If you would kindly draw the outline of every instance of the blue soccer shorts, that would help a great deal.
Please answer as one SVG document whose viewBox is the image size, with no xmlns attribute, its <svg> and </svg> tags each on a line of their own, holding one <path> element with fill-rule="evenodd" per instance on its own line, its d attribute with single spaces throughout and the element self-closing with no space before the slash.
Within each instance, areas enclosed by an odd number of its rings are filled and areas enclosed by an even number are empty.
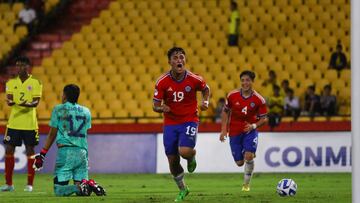
<svg viewBox="0 0 360 203">
<path fill-rule="evenodd" d="M 187 147 L 194 148 L 196 144 L 196 140 L 198 129 L 198 123 L 196 122 L 187 122 L 182 124 L 174 125 L 165 125 L 164 127 L 164 131 L 163 142 L 165 149 L 165 154 L 168 155 L 178 155 L 178 148 L 181 147 Z"/>
<path fill-rule="evenodd" d="M 242 133 L 236 136 L 230 136 L 230 145 L 234 161 L 239 161 L 244 160 L 244 153 L 246 152 L 250 152 L 255 153 L 257 149 L 258 141 L 258 134 L 257 130 L 252 130 L 251 132 L 247 133 Z"/>
<path fill-rule="evenodd" d="M 76 181 L 80 181 L 83 179 L 88 179 L 88 155 L 86 150 L 81 148 L 75 147 L 62 147 L 58 149 L 56 160 L 55 168 L 54 177 L 57 177 L 58 181 L 59 182 L 63 182 L 68 181 L 72 179 Z"/>
</svg>

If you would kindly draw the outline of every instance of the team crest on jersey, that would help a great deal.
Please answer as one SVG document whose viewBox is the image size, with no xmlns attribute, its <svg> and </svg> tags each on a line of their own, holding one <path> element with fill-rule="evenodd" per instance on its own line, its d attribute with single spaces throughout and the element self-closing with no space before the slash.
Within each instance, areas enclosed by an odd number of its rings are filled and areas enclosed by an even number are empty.
<svg viewBox="0 0 360 203">
<path fill-rule="evenodd" d="M 32 86 L 30 84 L 27 88 L 29 91 L 32 90 Z"/>
<path fill-rule="evenodd" d="M 186 92 L 190 92 L 191 91 L 191 87 L 190 86 L 186 86 L 185 89 Z"/>
<path fill-rule="evenodd" d="M 253 102 L 251 102 L 250 105 L 253 109 L 255 107 L 255 103 Z"/>
</svg>

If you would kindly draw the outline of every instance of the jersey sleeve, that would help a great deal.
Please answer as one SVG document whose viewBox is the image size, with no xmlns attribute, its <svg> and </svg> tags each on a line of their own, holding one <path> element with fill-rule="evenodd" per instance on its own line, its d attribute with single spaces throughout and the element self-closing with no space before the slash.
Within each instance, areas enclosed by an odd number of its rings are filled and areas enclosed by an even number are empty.
<svg viewBox="0 0 360 203">
<path fill-rule="evenodd" d="M 156 84 L 155 87 L 153 100 L 159 102 L 161 102 L 162 101 L 164 96 L 163 86 L 164 85 L 160 82 Z"/>
<path fill-rule="evenodd" d="M 197 85 L 198 89 L 198 90 L 202 91 L 206 88 L 208 87 L 205 81 L 202 77 L 198 76 L 200 77 L 200 80 L 199 80 Z"/>
<path fill-rule="evenodd" d="M 52 112 L 50 120 L 49 126 L 54 128 L 58 128 L 59 118 L 58 120 L 57 112 L 57 108 L 55 107 Z"/>
<path fill-rule="evenodd" d="M 267 114 L 267 107 L 266 102 L 263 98 L 263 100 L 260 99 L 259 103 L 258 116 L 258 117 L 262 118 L 260 117 L 265 117 Z"/>
<path fill-rule="evenodd" d="M 92 118 L 91 117 L 91 113 L 89 109 L 88 111 L 87 118 L 88 116 L 87 122 L 85 127 L 87 128 L 85 129 L 90 129 L 91 127 Z"/>
<path fill-rule="evenodd" d="M 223 107 L 226 112 L 230 111 L 231 109 L 231 104 L 229 100 L 229 96 L 228 96 L 225 101 L 224 107 Z"/>
<path fill-rule="evenodd" d="M 6 84 L 6 94 L 13 94 L 14 89 L 13 84 L 11 81 L 8 81 Z"/>
<path fill-rule="evenodd" d="M 33 93 L 33 97 L 41 97 L 42 93 L 42 87 L 43 87 L 41 82 L 38 80 L 35 81 L 36 85 L 33 86 L 35 87 Z"/>
</svg>

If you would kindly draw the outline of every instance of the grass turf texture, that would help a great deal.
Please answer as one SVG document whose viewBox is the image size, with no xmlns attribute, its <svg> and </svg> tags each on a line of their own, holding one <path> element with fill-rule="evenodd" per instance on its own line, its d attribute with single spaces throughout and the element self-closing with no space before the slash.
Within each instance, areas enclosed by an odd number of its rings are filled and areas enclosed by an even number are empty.
<svg viewBox="0 0 360 203">
<path fill-rule="evenodd" d="M 223 203 L 228 202 L 259 202 L 263 203 L 272 202 L 327 202 L 351 202 L 351 173 L 319 173 L 307 174 L 297 173 L 275 174 L 255 174 L 252 180 L 250 192 L 241 192 L 243 174 L 198 174 L 186 174 L 185 180 L 190 189 L 190 193 L 183 202 L 219 202 Z M 14 179 L 15 192 L 4 192 L 0 193 L 0 202 L 47 202 L 55 202 L 59 203 L 66 202 L 74 202 L 78 203 L 83 202 L 173 202 L 176 196 L 179 192 L 170 174 L 93 174 L 89 177 L 93 178 L 105 188 L 107 192 L 107 196 L 103 197 L 98 197 L 93 194 L 89 197 L 79 197 L 75 196 L 65 197 L 55 197 L 53 191 L 53 183 L 52 176 L 47 174 L 41 174 L 36 176 L 34 190 L 32 193 L 24 192 L 23 189 L 26 182 L 26 175 L 20 174 L 15 174 Z M 292 178 L 298 185 L 297 193 L 295 197 L 281 197 L 276 194 L 276 185 L 281 178 Z"/>
</svg>

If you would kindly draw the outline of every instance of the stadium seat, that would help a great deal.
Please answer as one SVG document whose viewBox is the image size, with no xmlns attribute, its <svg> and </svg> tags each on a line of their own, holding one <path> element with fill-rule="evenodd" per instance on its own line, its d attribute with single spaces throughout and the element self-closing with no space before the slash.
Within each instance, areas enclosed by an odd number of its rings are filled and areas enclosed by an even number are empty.
<svg viewBox="0 0 360 203">
<path fill-rule="evenodd" d="M 328 64 L 331 53 L 329 48 L 335 46 L 339 37 L 343 43 L 345 52 L 349 47 L 350 39 L 349 35 L 350 27 L 350 6 L 348 2 L 341 0 L 338 5 L 330 1 L 300 0 L 290 1 L 284 0 L 270 1 L 239 1 L 241 39 L 238 47 L 231 47 L 227 46 L 226 33 L 230 11 L 230 1 L 207 1 L 203 0 L 193 1 L 185 1 L 165 0 L 151 2 L 145 1 L 126 1 L 111 1 L 109 6 L 91 21 L 91 25 L 85 26 L 58 50 L 42 63 L 43 71 L 33 71 L 43 77 L 51 77 L 60 73 L 67 74 L 75 74 L 85 91 L 101 91 L 110 93 L 104 95 L 104 102 L 107 107 L 112 106 L 110 100 L 126 98 L 124 104 L 130 100 L 138 101 L 152 95 L 155 81 L 163 72 L 168 71 L 168 61 L 166 57 L 166 50 L 173 45 L 184 47 L 188 57 L 188 65 L 191 71 L 197 72 L 204 77 L 214 90 L 219 88 L 227 90 L 239 87 L 238 75 L 241 70 L 247 69 L 254 70 L 257 74 L 257 83 L 266 78 L 268 69 L 274 69 L 278 74 L 278 80 L 289 79 L 291 84 L 301 85 L 315 81 L 317 85 L 338 79 L 337 73 L 329 73 Z M 160 116 L 151 110 L 151 101 L 149 105 L 138 105 L 139 111 L 131 113 L 126 105 L 120 104 L 123 109 L 103 112 L 96 110 L 96 115 L 104 118 L 110 115 L 125 117 L 131 115 Z M 349 71 L 342 71 L 339 78 L 345 81 L 345 89 L 350 83 L 350 76 Z M 330 20 L 337 23 L 341 22 L 341 31 L 335 32 L 329 24 Z M 8 38 L 0 35 L 1 50 L 6 46 L 10 50 L 12 46 L 2 45 Z M 220 91 L 215 93 L 215 98 L 226 93 Z M 180 22 L 182 26 L 173 26 L 175 22 Z M 62 67 L 73 67 L 73 72 Z M 89 81 L 95 81 L 96 86 L 91 86 Z M 293 87 L 298 92 L 304 88 Z M 139 91 L 139 95 L 133 94 L 132 91 Z M 219 79 L 232 82 L 220 82 Z M 49 89 L 58 88 L 52 85 Z M 149 122 L 147 119 L 139 122 Z M 142 75 L 142 77 L 132 76 L 133 75 Z M 60 83 L 65 79 L 61 77 Z M 333 13 L 339 13 L 338 17 Z M 11 33 L 10 28 L 6 32 Z"/>
</svg>

